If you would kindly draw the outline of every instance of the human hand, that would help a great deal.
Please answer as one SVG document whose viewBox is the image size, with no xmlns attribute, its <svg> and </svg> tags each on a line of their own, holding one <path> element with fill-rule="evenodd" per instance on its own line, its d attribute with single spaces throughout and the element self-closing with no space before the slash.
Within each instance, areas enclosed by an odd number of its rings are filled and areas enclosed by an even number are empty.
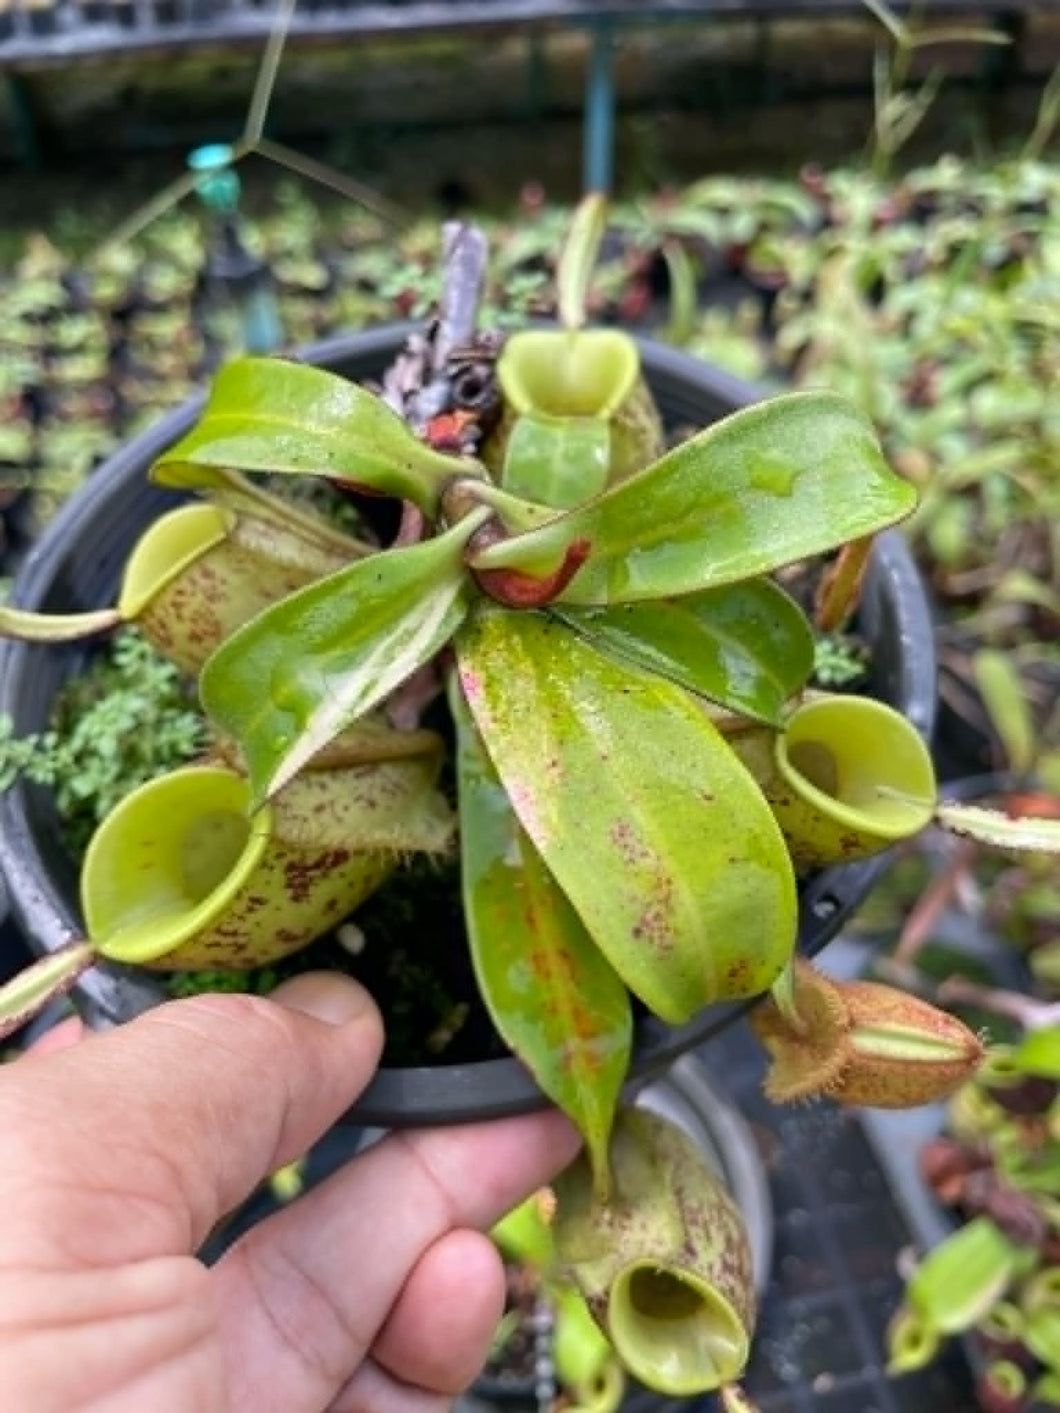
<svg viewBox="0 0 1060 1413">
<path fill-rule="evenodd" d="M 437 1413 L 474 1378 L 484 1361 L 503 1301 L 503 1267 L 483 1229 L 568 1163 L 578 1147 L 573 1129 L 555 1112 L 456 1128 L 390 1135 L 295 1203 L 250 1230 L 209 1270 L 193 1256 L 211 1229 L 272 1171 L 303 1153 L 355 1099 L 375 1071 L 382 1045 L 381 1019 L 366 992 L 348 979 L 316 974 L 296 978 L 267 1000 L 226 994 L 170 1003 L 111 1033 L 79 1037 L 79 1022 L 68 1022 L 27 1055 L 0 1070 L 0 1348 L 4 1408 L 16 1413 L 323 1413 Z"/>
</svg>

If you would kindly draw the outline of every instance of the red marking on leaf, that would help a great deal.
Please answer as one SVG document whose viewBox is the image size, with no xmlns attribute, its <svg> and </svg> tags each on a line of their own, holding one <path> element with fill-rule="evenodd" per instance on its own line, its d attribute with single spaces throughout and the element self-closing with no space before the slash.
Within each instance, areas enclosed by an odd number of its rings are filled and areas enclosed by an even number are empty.
<svg viewBox="0 0 1060 1413">
<path fill-rule="evenodd" d="M 1046 819 L 1060 819 L 1060 796 L 1039 792 L 1012 793 L 1005 801 L 1005 812 L 1011 819 L 1023 816 Z"/>
<path fill-rule="evenodd" d="M 625 819 L 618 819 L 612 826 L 609 832 L 609 836 L 624 863 L 628 866 L 643 864 L 652 859 L 652 854 L 629 821 Z"/>
<path fill-rule="evenodd" d="M 580 539 L 570 544 L 560 566 L 550 575 L 539 577 L 511 569 L 473 569 L 476 579 L 486 594 L 505 606 L 518 609 L 540 608 L 555 600 L 571 581 L 588 557 L 591 547 L 588 539 Z"/>
</svg>

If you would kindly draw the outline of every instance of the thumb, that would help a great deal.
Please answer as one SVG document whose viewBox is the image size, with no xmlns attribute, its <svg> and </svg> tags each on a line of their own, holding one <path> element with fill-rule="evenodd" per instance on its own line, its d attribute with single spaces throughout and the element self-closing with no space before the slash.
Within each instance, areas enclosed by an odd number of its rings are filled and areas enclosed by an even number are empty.
<svg viewBox="0 0 1060 1413">
<path fill-rule="evenodd" d="M 268 1172 L 302 1154 L 347 1108 L 373 1075 L 382 1047 L 382 1021 L 367 991 L 348 978 L 316 973 L 294 978 L 269 999 L 236 995 L 206 995 L 161 1006 L 118 1030 L 89 1037 L 76 1047 L 9 1066 L 0 1077 L 0 1210 L 5 1211 L 4 1257 L 68 1265 L 72 1242 L 79 1262 L 100 1265 L 195 1251 L 215 1223 L 250 1193 Z"/>
</svg>

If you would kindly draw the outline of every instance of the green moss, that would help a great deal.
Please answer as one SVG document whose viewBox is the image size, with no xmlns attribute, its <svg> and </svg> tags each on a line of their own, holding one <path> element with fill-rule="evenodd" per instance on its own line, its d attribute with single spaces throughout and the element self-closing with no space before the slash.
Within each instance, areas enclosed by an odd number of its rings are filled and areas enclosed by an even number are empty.
<svg viewBox="0 0 1060 1413">
<path fill-rule="evenodd" d="M 838 634 L 828 634 L 818 638 L 815 644 L 813 682 L 822 688 L 835 689 L 851 687 L 863 681 L 867 675 L 869 656 L 867 646 L 859 640 L 848 635 Z"/>
<path fill-rule="evenodd" d="M 135 628 L 122 629 L 79 677 L 70 681 L 61 692 L 49 730 L 27 737 L 15 738 L 10 717 L 0 717 L 0 790 L 8 790 L 19 778 L 53 788 L 66 842 L 74 855 L 82 853 L 98 822 L 127 794 L 141 784 L 194 758 L 206 746 L 207 732 L 190 686 L 178 669 L 159 655 Z"/>
</svg>

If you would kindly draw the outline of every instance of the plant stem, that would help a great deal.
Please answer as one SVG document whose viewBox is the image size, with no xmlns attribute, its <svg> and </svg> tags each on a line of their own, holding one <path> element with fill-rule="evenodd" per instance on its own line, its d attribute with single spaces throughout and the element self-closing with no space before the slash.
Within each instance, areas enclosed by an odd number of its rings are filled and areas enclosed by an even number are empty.
<svg viewBox="0 0 1060 1413">
<path fill-rule="evenodd" d="M 0 1041 L 6 1038 L 36 1016 L 49 1003 L 65 994 L 83 972 L 97 961 L 94 945 L 83 939 L 77 939 L 27 967 L 0 988 Z"/>
<path fill-rule="evenodd" d="M 902 929 L 892 955 L 893 962 L 900 966 L 908 966 L 912 964 L 921 947 L 928 938 L 942 914 L 951 903 L 978 852 L 978 846 L 974 840 L 961 840 L 943 871 L 935 878 L 914 905 Z"/>
<path fill-rule="evenodd" d="M 282 0 L 282 4 L 269 35 L 256 78 L 242 139 L 248 148 L 257 145 L 263 137 L 264 127 L 291 21 L 295 12 L 296 0 Z"/>
<path fill-rule="evenodd" d="M 819 586 L 815 606 L 815 623 L 822 633 L 836 632 L 846 623 L 858 605 L 875 536 L 871 535 L 850 541 L 842 547 L 833 563 L 823 577 Z"/>
<path fill-rule="evenodd" d="M 264 158 L 285 167 L 318 184 L 333 190 L 370 210 L 382 219 L 393 225 L 407 225 L 409 220 L 407 212 L 395 203 L 383 197 L 361 182 L 318 160 L 300 153 L 270 139 L 258 137 L 250 150 Z"/>
</svg>

